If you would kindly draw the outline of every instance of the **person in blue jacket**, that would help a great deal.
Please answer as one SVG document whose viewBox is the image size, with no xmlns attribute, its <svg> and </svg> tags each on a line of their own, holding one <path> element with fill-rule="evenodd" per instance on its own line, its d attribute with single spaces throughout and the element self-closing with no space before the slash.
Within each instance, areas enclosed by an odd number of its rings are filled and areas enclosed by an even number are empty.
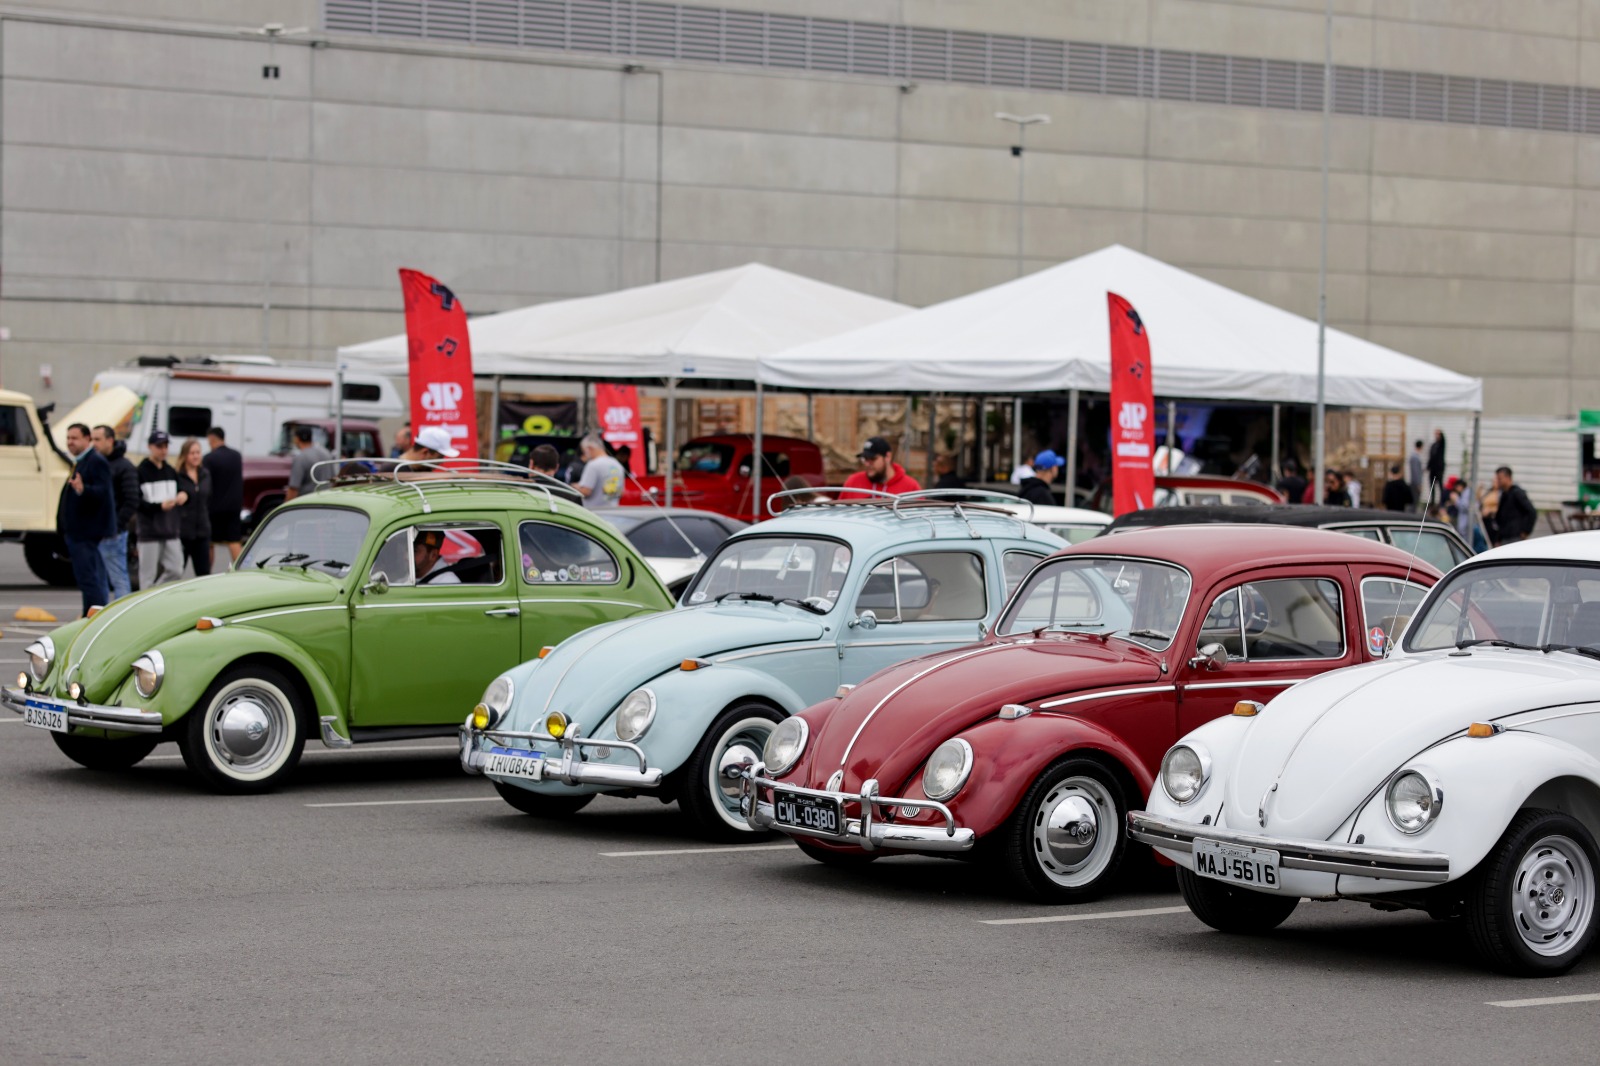
<svg viewBox="0 0 1600 1066">
<path fill-rule="evenodd" d="M 94 607 L 102 606 L 110 600 L 108 578 L 100 550 L 101 542 L 117 535 L 117 513 L 111 468 L 105 457 L 92 446 L 91 431 L 87 425 L 75 423 L 67 428 L 67 449 L 74 458 L 74 473 L 63 488 L 57 515 L 57 528 L 66 545 L 81 594 L 84 616 Z"/>
</svg>

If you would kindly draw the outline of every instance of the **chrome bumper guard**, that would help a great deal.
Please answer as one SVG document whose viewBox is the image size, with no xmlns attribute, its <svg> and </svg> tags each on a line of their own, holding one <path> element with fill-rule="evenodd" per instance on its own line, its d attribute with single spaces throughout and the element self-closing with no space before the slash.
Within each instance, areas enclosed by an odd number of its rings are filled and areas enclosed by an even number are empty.
<svg viewBox="0 0 1600 1066">
<path fill-rule="evenodd" d="M 764 764 L 758 762 L 738 772 L 741 782 L 741 811 L 753 828 L 777 830 L 791 835 L 856 846 L 868 851 L 884 848 L 940 852 L 970 851 L 975 841 L 973 829 L 957 826 L 953 813 L 943 804 L 932 800 L 880 796 L 877 779 L 868 779 L 856 794 L 799 787 L 766 777 Z M 814 832 L 802 827 L 780 824 L 776 820 L 774 803 L 760 801 L 757 789 L 762 787 L 831 800 L 841 803 L 860 803 L 861 817 L 844 819 L 844 831 L 837 835 Z M 946 823 L 943 828 L 904 825 L 883 820 L 879 811 L 896 807 L 937 811 Z"/>
<path fill-rule="evenodd" d="M 1158 817 L 1142 811 L 1135 811 L 1128 814 L 1129 834 L 1134 840 L 1171 851 L 1191 852 L 1196 838 L 1270 850 L 1280 853 L 1280 867 L 1360 877 L 1442 884 L 1450 879 L 1450 859 L 1443 853 L 1281 838 Z"/>
<path fill-rule="evenodd" d="M 28 699 L 46 705 L 52 709 L 66 712 L 69 726 L 100 728 L 132 733 L 159 733 L 164 727 L 160 713 L 141 709 L 96 705 L 60 698 L 18 688 L 0 687 L 0 704 L 19 715 L 23 714 Z"/>
<path fill-rule="evenodd" d="M 478 749 L 474 741 L 479 738 L 497 742 L 512 740 L 534 741 L 561 745 L 560 760 L 545 755 L 544 780 L 554 780 L 570 785 L 595 785 L 619 788 L 657 788 L 663 776 L 662 769 L 649 767 L 642 749 L 634 743 L 576 736 L 577 727 L 574 723 L 561 738 L 535 731 L 479 730 L 473 727 L 470 716 L 458 731 L 460 764 L 468 774 L 482 774 L 488 754 Z M 580 747 L 619 749 L 631 753 L 638 762 L 638 769 L 582 761 L 577 755 Z"/>
</svg>

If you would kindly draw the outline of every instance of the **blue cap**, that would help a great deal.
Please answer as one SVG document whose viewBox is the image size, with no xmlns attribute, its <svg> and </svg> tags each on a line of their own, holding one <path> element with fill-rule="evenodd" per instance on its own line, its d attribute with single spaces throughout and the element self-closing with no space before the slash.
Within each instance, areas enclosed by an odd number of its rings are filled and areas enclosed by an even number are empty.
<svg viewBox="0 0 1600 1066">
<path fill-rule="evenodd" d="M 1052 450 L 1047 449 L 1037 454 L 1031 464 L 1035 470 L 1058 468 L 1065 465 L 1064 459 Z"/>
</svg>

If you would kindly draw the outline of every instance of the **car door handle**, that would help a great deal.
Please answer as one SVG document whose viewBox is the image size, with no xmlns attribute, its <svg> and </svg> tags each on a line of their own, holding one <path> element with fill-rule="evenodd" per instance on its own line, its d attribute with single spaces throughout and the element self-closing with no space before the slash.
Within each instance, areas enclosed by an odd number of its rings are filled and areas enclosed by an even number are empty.
<svg viewBox="0 0 1600 1066">
<path fill-rule="evenodd" d="M 520 608 L 514 606 L 504 608 L 485 610 L 484 615 L 492 617 L 516 617 L 520 615 Z"/>
</svg>

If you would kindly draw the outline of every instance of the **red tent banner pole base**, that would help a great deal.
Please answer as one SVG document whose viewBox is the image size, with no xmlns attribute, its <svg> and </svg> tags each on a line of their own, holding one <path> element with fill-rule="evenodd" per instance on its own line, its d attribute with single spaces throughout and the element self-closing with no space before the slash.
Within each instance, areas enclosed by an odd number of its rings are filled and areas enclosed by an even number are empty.
<svg viewBox="0 0 1600 1066">
<path fill-rule="evenodd" d="M 426 274 L 405 268 L 399 270 L 403 296 L 408 347 L 408 371 L 410 387 L 413 437 L 426 426 L 440 426 L 450 434 L 452 446 L 467 458 L 479 455 L 476 404 L 467 317 L 462 303 L 449 288 Z"/>
<path fill-rule="evenodd" d="M 1148 333 L 1134 307 L 1120 295 L 1107 292 L 1110 321 L 1110 396 L 1112 419 L 1113 514 L 1117 516 L 1152 506 L 1154 499 L 1154 472 L 1152 464 L 1155 432 L 1153 390 Z"/>
</svg>

